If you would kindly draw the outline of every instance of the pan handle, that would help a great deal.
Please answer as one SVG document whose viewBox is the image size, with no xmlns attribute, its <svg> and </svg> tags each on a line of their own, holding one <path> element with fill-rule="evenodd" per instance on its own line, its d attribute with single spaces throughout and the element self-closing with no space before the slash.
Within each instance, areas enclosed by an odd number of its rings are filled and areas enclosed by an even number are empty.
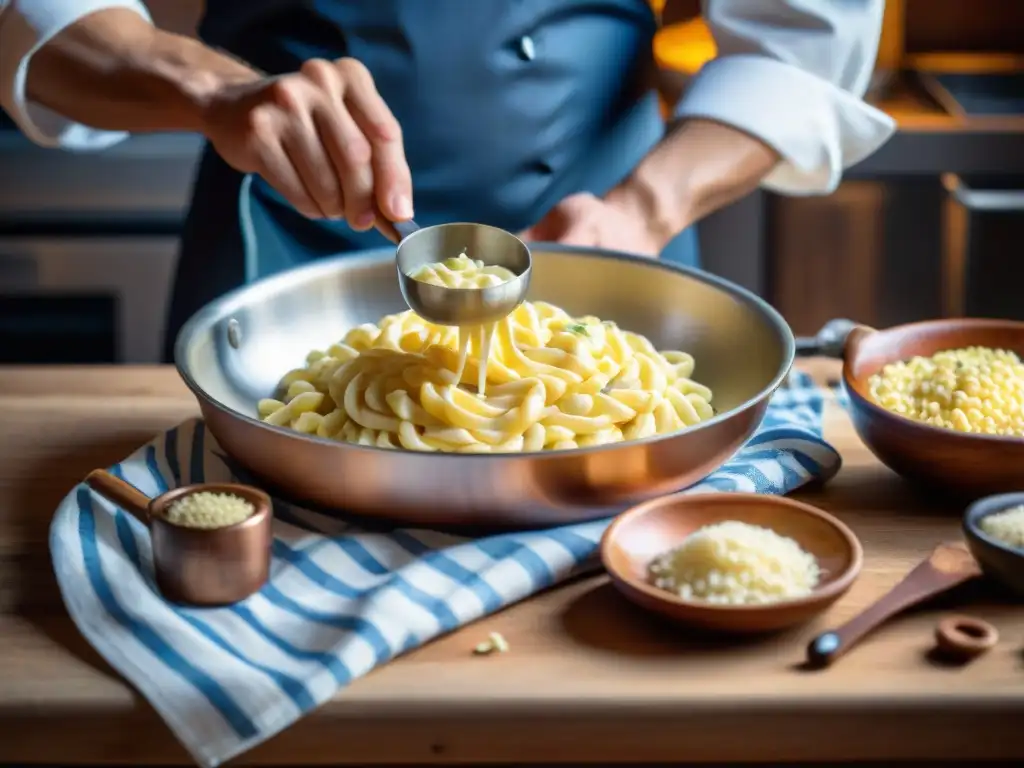
<svg viewBox="0 0 1024 768">
<path fill-rule="evenodd" d="M 847 319 L 834 319 L 825 324 L 814 337 L 797 337 L 795 341 L 797 357 L 824 356 L 841 360 L 847 339 L 852 331 L 861 325 Z"/>
</svg>

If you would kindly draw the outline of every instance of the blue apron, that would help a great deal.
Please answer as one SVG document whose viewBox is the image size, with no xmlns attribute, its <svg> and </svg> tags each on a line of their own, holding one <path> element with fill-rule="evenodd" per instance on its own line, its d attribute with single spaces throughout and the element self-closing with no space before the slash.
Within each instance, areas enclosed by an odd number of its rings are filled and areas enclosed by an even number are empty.
<svg viewBox="0 0 1024 768">
<path fill-rule="evenodd" d="M 646 0 L 209 0 L 199 32 L 204 40 L 273 75 L 294 71 L 307 59 L 354 57 L 369 67 L 379 91 L 404 129 L 405 151 L 412 173 L 417 221 L 424 226 L 453 220 L 476 221 L 517 231 L 535 223 L 563 197 L 582 190 L 600 196 L 618 183 L 663 136 L 664 124 L 652 85 L 651 41 L 657 24 Z M 311 221 L 299 214 L 259 177 L 242 177 L 208 149 L 202 160 L 185 229 L 166 337 L 165 356 L 169 361 L 174 338 L 183 321 L 209 301 L 241 284 L 326 256 L 380 247 L 387 242 L 375 231 L 356 233 L 343 222 Z M 692 265 L 697 263 L 696 235 L 691 227 L 667 246 L 661 257 Z"/>
</svg>

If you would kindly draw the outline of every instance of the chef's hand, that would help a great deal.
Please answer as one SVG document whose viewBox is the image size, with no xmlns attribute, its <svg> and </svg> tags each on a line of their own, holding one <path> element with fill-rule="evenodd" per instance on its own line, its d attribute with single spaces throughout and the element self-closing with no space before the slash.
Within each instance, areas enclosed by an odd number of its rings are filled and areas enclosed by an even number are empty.
<svg viewBox="0 0 1024 768">
<path fill-rule="evenodd" d="M 345 58 L 335 61 L 309 60 L 296 73 L 226 86 L 211 97 L 203 114 L 204 133 L 224 160 L 239 171 L 259 174 L 298 210 L 309 218 L 345 218 L 355 230 L 367 230 L 375 224 L 375 200 L 384 216 L 393 221 L 405 221 L 413 216 L 411 178 L 405 155 L 400 126 L 378 92 L 368 69 L 355 59 Z"/>
<path fill-rule="evenodd" d="M 519 234 L 525 240 L 555 242 L 570 245 L 623 251 L 649 257 L 656 258 L 675 234 L 663 227 L 657 225 L 637 196 L 617 188 L 603 199 L 587 193 L 575 194 L 563 199 L 539 223 Z"/>
</svg>

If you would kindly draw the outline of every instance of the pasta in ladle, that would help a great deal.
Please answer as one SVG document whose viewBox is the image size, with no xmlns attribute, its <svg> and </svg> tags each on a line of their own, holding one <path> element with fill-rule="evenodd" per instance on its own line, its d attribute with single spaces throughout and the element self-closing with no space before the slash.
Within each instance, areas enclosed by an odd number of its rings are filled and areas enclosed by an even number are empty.
<svg viewBox="0 0 1024 768">
<path fill-rule="evenodd" d="M 257 409 L 264 422 L 331 439 L 375 447 L 424 451 L 500 453 L 582 448 L 669 433 L 689 427 L 714 416 L 711 390 L 693 380 L 694 357 L 682 351 L 658 352 L 647 338 L 591 316 L 576 318 L 547 302 L 525 302 L 484 333 L 460 334 L 457 328 L 431 324 L 409 311 L 386 316 L 377 324 L 360 324 L 327 350 L 310 352 L 303 367 L 289 372 L 282 378 L 280 399 L 261 399 Z M 451 287 L 472 286 L 503 276 L 463 255 L 435 270 L 435 276 Z"/>
</svg>

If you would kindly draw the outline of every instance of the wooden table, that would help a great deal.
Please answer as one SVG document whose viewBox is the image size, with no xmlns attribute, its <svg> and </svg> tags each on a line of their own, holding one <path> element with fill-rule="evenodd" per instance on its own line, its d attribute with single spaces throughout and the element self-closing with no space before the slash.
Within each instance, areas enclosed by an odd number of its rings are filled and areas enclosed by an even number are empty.
<svg viewBox="0 0 1024 768">
<path fill-rule="evenodd" d="M 938 542 L 959 537 L 957 510 L 921 500 L 868 454 L 837 405 L 828 406 L 826 434 L 846 460 L 842 473 L 826 487 L 802 492 L 800 497 L 836 513 L 861 536 L 867 553 L 863 575 L 850 593 L 817 623 L 776 637 L 738 644 L 698 639 L 659 624 L 620 599 L 603 576 L 591 577 L 546 593 L 420 649 L 358 681 L 314 714 L 239 760 L 246 763 L 666 762 L 1005 759 L 1024 757 L 1018 729 L 1024 712 L 1024 608 L 1000 602 L 979 585 L 960 595 L 959 606 L 998 625 L 1003 637 L 997 648 L 964 669 L 938 666 L 926 659 L 941 609 L 933 608 L 892 622 L 828 672 L 799 671 L 807 639 L 828 626 L 844 620 L 880 596 Z M 113 463 L 158 432 L 197 412 L 193 402 L 171 368 L 0 368 L 0 763 L 188 763 L 188 757 L 147 704 L 102 662 L 80 636 L 65 613 L 51 570 L 46 538 L 51 515 L 62 496 L 91 468 Z M 512 645 L 508 655 L 473 658 L 470 650 L 490 631 L 500 631 Z M 820 376 L 836 372 L 826 363 L 811 366 Z"/>
</svg>

